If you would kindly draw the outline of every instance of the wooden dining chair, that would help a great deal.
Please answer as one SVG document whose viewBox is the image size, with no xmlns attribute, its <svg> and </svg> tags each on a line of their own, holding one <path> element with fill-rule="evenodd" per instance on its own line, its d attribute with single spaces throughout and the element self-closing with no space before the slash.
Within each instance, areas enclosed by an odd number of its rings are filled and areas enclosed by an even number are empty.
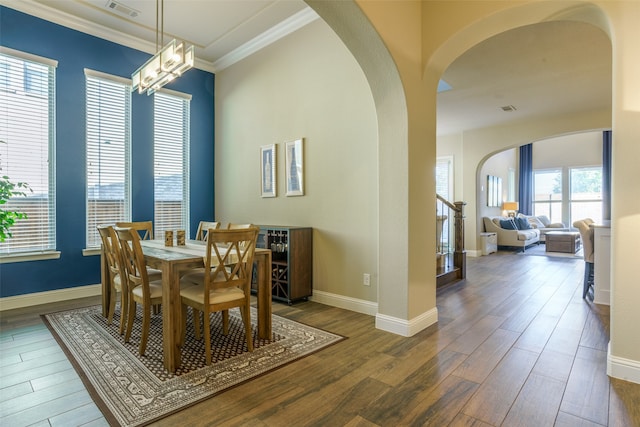
<svg viewBox="0 0 640 427">
<path fill-rule="evenodd" d="M 112 226 L 108 225 L 100 225 L 97 227 L 102 241 L 102 248 L 109 273 L 109 279 L 110 293 L 107 323 L 111 325 L 113 318 L 117 297 L 117 293 L 120 293 L 120 328 L 119 333 L 122 335 L 125 329 L 127 315 L 128 301 L 128 297 L 127 276 L 124 269 L 119 241 Z"/>
<path fill-rule="evenodd" d="M 135 222 L 116 222 L 116 227 L 125 228 L 129 228 L 133 229 L 137 231 L 142 240 L 154 240 L 153 227 L 153 221 L 137 221 Z"/>
<path fill-rule="evenodd" d="M 135 230 L 138 234 L 141 240 L 153 240 L 154 236 L 153 231 L 153 225 L 152 221 L 140 221 L 138 222 L 116 222 L 116 227 L 121 228 L 127 228 Z M 150 281 L 161 279 L 162 275 L 161 271 L 147 266 L 147 273 Z"/>
<path fill-rule="evenodd" d="M 250 228 L 254 226 L 253 224 L 244 224 L 234 223 L 230 223 L 227 225 L 227 229 L 231 230 L 234 229 L 243 229 Z"/>
<path fill-rule="evenodd" d="M 206 240 L 206 237 L 209 229 L 219 229 L 220 227 L 220 222 L 202 221 L 200 221 L 197 231 L 196 235 L 195 240 L 203 241 Z"/>
<path fill-rule="evenodd" d="M 230 230 L 210 230 L 208 235 L 205 268 L 201 274 L 201 280 L 197 283 L 191 282 L 194 276 L 190 275 L 191 279 L 181 278 L 181 297 L 183 318 L 182 337 L 186 329 L 186 307 L 190 306 L 196 312 L 203 312 L 204 340 L 207 366 L 211 364 L 210 313 L 219 311 L 228 312 L 230 308 L 239 307 L 244 325 L 248 352 L 253 350 L 253 343 L 250 318 L 250 310 L 251 280 L 254 254 L 259 230 L 256 226 L 244 229 Z M 194 316 L 194 327 L 196 338 L 200 339 L 199 322 L 199 316 Z M 223 333 L 228 335 L 229 329 L 228 320 L 223 323 Z"/>
<path fill-rule="evenodd" d="M 137 304 L 141 304 L 143 313 L 142 324 L 142 331 L 139 348 L 139 354 L 144 355 L 149 335 L 151 312 L 152 306 L 159 306 L 162 301 L 162 280 L 156 280 L 150 281 L 147 272 L 147 268 L 146 264 L 140 243 L 140 237 L 136 230 L 129 228 L 120 228 L 116 227 L 115 231 L 121 246 L 124 271 L 127 274 L 129 291 L 128 296 L 128 317 L 125 338 L 125 342 L 129 342 L 137 309 Z"/>
</svg>

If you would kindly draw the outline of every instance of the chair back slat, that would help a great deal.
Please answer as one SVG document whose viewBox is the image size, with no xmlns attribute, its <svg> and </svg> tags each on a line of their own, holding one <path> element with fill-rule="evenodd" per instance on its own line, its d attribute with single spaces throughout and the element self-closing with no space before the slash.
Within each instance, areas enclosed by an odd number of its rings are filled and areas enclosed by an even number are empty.
<svg viewBox="0 0 640 427">
<path fill-rule="evenodd" d="M 243 229 L 250 228 L 254 226 L 253 224 L 244 224 L 234 223 L 230 223 L 227 225 L 227 229 L 231 230 L 234 229 Z"/>
<path fill-rule="evenodd" d="M 131 228 L 124 228 L 116 227 L 115 231 L 119 240 L 122 252 L 122 258 L 126 273 L 129 280 L 129 285 L 132 290 L 138 286 L 142 286 L 144 304 L 150 304 L 150 297 L 149 284 L 146 265 L 140 242 L 141 238 L 135 229 Z"/>
<path fill-rule="evenodd" d="M 116 227 L 123 228 L 129 228 L 137 231 L 142 241 L 143 240 L 154 240 L 153 227 L 153 221 L 138 221 L 136 222 L 116 222 Z"/>
<path fill-rule="evenodd" d="M 116 236 L 113 227 L 109 225 L 99 225 L 97 228 L 99 232 L 107 265 L 112 275 L 121 273 L 121 269 L 122 263 L 120 257 L 120 247 Z"/>
<path fill-rule="evenodd" d="M 196 235 L 196 236 L 195 240 L 199 240 L 202 241 L 206 240 L 207 235 L 209 229 L 219 229 L 220 227 L 220 222 L 204 221 L 200 221 Z"/>
<path fill-rule="evenodd" d="M 215 229 L 210 229 L 207 241 L 206 269 L 210 273 L 205 275 L 204 281 L 205 289 L 205 304 L 208 304 L 208 295 L 211 290 L 225 288 L 237 287 L 243 290 L 248 297 L 250 293 L 251 280 L 253 269 L 253 262 L 256 244 L 259 231 L 258 227 L 252 226 L 248 228 L 227 230 Z"/>
</svg>

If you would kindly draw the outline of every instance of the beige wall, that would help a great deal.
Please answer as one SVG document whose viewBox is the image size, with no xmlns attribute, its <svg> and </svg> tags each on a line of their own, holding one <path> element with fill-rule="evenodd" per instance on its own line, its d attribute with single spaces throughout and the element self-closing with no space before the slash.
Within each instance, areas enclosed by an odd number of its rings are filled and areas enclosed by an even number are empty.
<svg viewBox="0 0 640 427">
<path fill-rule="evenodd" d="M 596 131 L 564 135 L 539 141 L 533 143 L 533 169 L 539 169 L 552 168 L 556 167 L 593 166 L 602 164 L 602 131 Z"/>
<path fill-rule="evenodd" d="M 516 170 L 517 162 L 517 154 L 515 149 L 509 149 L 496 154 L 487 160 L 482 166 L 480 173 L 480 181 L 477 183 L 480 188 L 480 198 L 478 204 L 479 217 L 504 215 L 502 207 L 491 207 L 487 206 L 487 176 L 490 175 L 500 177 L 502 180 L 501 206 L 503 201 L 512 201 L 508 199 L 509 177 L 508 173 L 510 168 Z"/>
<path fill-rule="evenodd" d="M 377 125 L 372 94 L 363 73 L 353 57 L 334 33 L 322 20 L 318 20 L 259 52 L 216 74 L 216 144 L 215 155 L 216 221 L 252 222 L 258 224 L 313 226 L 313 290 L 377 303 L 378 235 L 378 148 Z M 305 195 L 301 197 L 285 197 L 284 142 L 304 136 L 304 177 Z M 260 145 L 277 143 L 277 198 L 260 198 Z M 371 273 L 371 287 L 363 287 L 363 273 Z"/>
</svg>

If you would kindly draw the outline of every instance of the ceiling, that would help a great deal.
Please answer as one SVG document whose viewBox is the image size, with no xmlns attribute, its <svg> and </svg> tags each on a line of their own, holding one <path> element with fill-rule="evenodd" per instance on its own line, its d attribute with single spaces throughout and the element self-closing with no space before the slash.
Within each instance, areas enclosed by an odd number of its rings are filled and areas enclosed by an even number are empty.
<svg viewBox="0 0 640 427">
<path fill-rule="evenodd" d="M 438 94 L 438 134 L 442 135 L 545 116 L 611 108 L 611 43 L 605 33 L 593 26 L 575 21 L 551 21 L 523 27 L 499 34 L 475 46 L 454 61 L 441 77 L 453 88 Z M 196 47 L 196 67 L 213 72 L 217 72 L 319 17 L 301 0 L 164 0 L 164 43 L 174 38 L 185 40 Z M 152 0 L 0 0 L 2 4 L 35 16 L 150 53 L 156 52 L 156 2 Z M 516 107 L 510 111 L 504 111 L 502 107 Z"/>
<path fill-rule="evenodd" d="M 196 67 L 213 72 L 219 71 L 234 62 L 318 18 L 316 14 L 301 0 L 161 0 L 159 8 L 155 0 L 0 0 L 2 4 L 20 11 L 127 46 L 151 53 L 157 52 L 156 35 L 161 36 L 160 47 L 175 38 L 195 45 Z M 165 17 L 156 24 L 157 12 L 161 12 Z"/>
<path fill-rule="evenodd" d="M 454 89 L 438 94 L 438 134 L 446 134 L 546 116 L 611 109 L 612 85 L 611 44 L 607 35 L 595 26 L 575 21 L 551 21 L 522 27 L 499 34 L 476 45 L 455 60 L 441 77 Z M 514 106 L 516 110 L 504 111 L 502 107 Z"/>
</svg>

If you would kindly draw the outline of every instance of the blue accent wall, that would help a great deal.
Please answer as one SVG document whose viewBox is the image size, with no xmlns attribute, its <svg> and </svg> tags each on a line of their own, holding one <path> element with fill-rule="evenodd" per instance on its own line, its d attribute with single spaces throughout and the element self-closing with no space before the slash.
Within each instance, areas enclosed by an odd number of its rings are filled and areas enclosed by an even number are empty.
<svg viewBox="0 0 640 427">
<path fill-rule="evenodd" d="M 146 53 L 123 46 L 22 13 L 0 5 L 0 45 L 58 61 L 56 72 L 56 245 L 61 254 L 60 259 L 53 260 L 0 264 L 0 297 L 5 297 L 100 283 L 99 256 L 83 256 L 82 251 L 85 247 L 86 194 L 85 139 L 85 68 L 127 78 L 151 56 Z M 193 68 L 166 87 L 191 95 L 191 165 L 191 193 L 198 196 L 191 198 L 191 210 L 190 227 L 194 235 L 199 220 L 214 220 L 214 74 Z M 132 97 L 132 218 L 134 220 L 153 220 L 153 97 L 134 93 Z"/>
</svg>

